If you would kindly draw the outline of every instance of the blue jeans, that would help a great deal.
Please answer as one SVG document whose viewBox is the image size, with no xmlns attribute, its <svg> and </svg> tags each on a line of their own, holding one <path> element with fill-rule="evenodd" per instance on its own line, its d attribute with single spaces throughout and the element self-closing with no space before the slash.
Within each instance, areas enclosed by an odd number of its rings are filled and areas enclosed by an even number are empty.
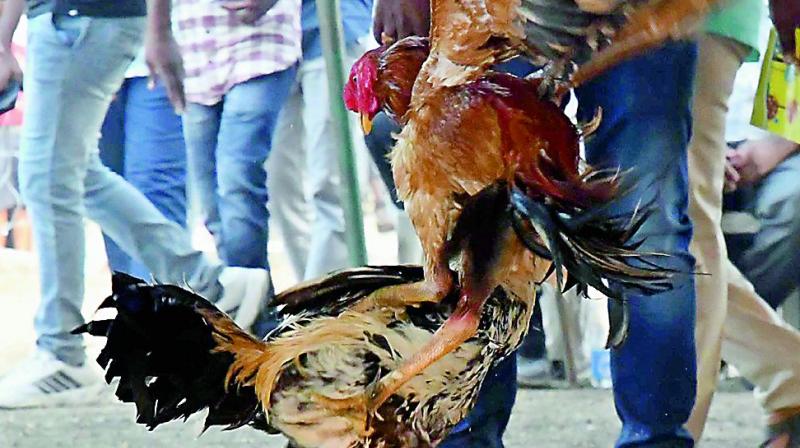
<svg viewBox="0 0 800 448">
<path fill-rule="evenodd" d="M 683 42 L 670 45 L 622 64 L 577 90 L 580 120 L 589 120 L 599 106 L 604 110 L 600 129 L 587 141 L 586 152 L 588 162 L 596 167 L 632 170 L 626 177 L 635 181 L 635 191 L 616 204 L 612 211 L 630 214 L 640 201 L 654 200 L 654 212 L 637 236 L 647 238 L 640 249 L 669 253 L 673 257 L 661 263 L 687 273 L 693 272 L 695 263 L 688 250 L 693 229 L 687 213 L 688 199 L 687 148 L 691 130 L 690 102 L 692 97 L 696 50 L 696 44 Z M 617 447 L 692 447 L 694 442 L 683 427 L 693 407 L 696 388 L 696 365 L 694 336 L 695 298 L 693 277 L 687 274 L 676 276 L 674 290 L 650 296 L 628 295 L 631 316 L 628 340 L 610 356 L 616 408 L 623 425 Z"/>
<path fill-rule="evenodd" d="M 41 299 L 35 322 L 37 345 L 68 364 L 81 365 L 85 359 L 81 336 L 70 335 L 70 331 L 83 322 L 80 311 L 84 293 L 84 264 L 85 250 L 84 217 L 91 218 L 128 253 L 145 263 L 159 280 L 167 282 L 187 282 L 199 293 L 212 299 L 221 293 L 218 277 L 222 267 L 192 248 L 188 234 L 177 225 L 165 219 L 142 194 L 102 164 L 97 152 L 97 137 L 112 96 L 122 83 L 125 72 L 141 46 L 145 18 L 98 18 L 61 16 L 54 19 L 52 14 L 41 14 L 28 22 L 28 65 L 25 78 L 26 103 L 19 166 L 20 188 L 31 216 L 40 269 Z"/>
<path fill-rule="evenodd" d="M 101 161 L 113 171 L 122 176 L 148 199 L 166 218 L 186 228 L 186 196 L 185 191 L 186 153 L 180 116 L 175 113 L 167 97 L 165 88 L 160 85 L 153 89 L 148 88 L 148 79 L 144 77 L 126 78 L 111 104 L 102 127 L 99 145 Z M 138 260 L 134 260 L 106 235 L 104 235 L 107 255 L 111 269 L 148 279 L 152 273 Z"/>
<path fill-rule="evenodd" d="M 726 199 L 726 205 L 733 209 L 752 213 L 758 220 L 761 227 L 750 239 L 742 244 L 728 244 L 729 257 L 755 288 L 757 293 L 762 297 L 774 308 L 779 307 L 793 290 L 800 285 L 795 269 L 800 263 L 800 181 L 800 154 L 795 154 L 785 160 L 756 185 L 742 188 Z"/>
<path fill-rule="evenodd" d="M 226 265 L 268 269 L 267 248 L 268 237 L 267 176 L 265 164 L 272 145 L 273 133 L 280 112 L 295 78 L 296 66 L 286 70 L 255 78 L 234 86 L 219 103 L 210 106 L 189 102 L 183 118 L 184 132 L 187 150 L 190 182 L 206 226 L 215 239 L 219 256 Z"/>
</svg>

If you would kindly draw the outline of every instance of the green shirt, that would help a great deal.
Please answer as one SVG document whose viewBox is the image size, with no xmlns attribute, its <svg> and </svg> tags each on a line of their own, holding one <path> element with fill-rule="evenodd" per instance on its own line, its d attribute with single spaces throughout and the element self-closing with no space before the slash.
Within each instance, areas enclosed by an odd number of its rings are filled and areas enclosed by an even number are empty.
<svg viewBox="0 0 800 448">
<path fill-rule="evenodd" d="M 764 0 L 728 0 L 721 9 L 710 14 L 706 23 L 706 32 L 730 38 L 748 46 L 754 50 L 746 61 L 757 61 L 760 50 L 759 46 L 759 33 L 765 6 Z"/>
</svg>

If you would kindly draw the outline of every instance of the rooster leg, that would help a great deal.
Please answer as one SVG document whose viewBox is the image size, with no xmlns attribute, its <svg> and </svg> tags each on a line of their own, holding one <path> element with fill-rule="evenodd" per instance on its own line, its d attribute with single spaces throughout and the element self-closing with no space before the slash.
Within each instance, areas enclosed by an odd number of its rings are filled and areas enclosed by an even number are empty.
<svg viewBox="0 0 800 448">
<path fill-rule="evenodd" d="M 384 287 L 374 292 L 355 306 L 353 310 L 360 312 L 376 307 L 399 307 L 424 303 L 437 303 L 449 294 L 452 289 L 453 283 L 452 273 L 447 269 L 436 269 L 430 279 L 426 279 L 419 282 Z"/>
<path fill-rule="evenodd" d="M 628 17 L 628 22 L 615 36 L 612 44 L 592 57 L 590 61 L 578 68 L 572 78 L 572 84 L 576 87 L 599 75 L 622 60 L 642 54 L 669 39 L 682 39 L 691 33 L 693 24 L 699 21 L 719 0 L 665 0 L 640 7 Z"/>
<path fill-rule="evenodd" d="M 317 397 L 316 399 L 330 409 L 353 409 L 365 412 L 369 416 L 374 415 L 384 402 L 415 376 L 431 365 L 456 349 L 464 342 L 475 335 L 479 325 L 482 307 L 488 297 L 487 293 L 475 291 L 474 294 L 463 292 L 454 312 L 425 345 L 413 356 L 396 369 L 389 373 L 368 389 L 364 394 L 343 398 Z"/>
<path fill-rule="evenodd" d="M 399 367 L 384 377 L 369 391 L 368 400 L 368 411 L 375 412 L 390 397 L 415 376 L 431 365 L 456 349 L 463 343 L 476 334 L 479 325 L 482 308 L 489 294 L 472 294 L 464 293 L 452 315 L 448 319 L 436 332 L 433 336 L 414 356 Z"/>
</svg>

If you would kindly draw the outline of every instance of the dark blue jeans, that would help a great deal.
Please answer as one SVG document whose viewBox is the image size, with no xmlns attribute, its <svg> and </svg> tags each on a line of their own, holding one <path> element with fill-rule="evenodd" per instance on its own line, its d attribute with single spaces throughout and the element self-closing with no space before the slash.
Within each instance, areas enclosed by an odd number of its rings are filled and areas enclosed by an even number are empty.
<svg viewBox="0 0 800 448">
<path fill-rule="evenodd" d="M 673 257 L 661 263 L 687 273 L 694 271 L 694 260 L 688 250 L 693 228 L 687 214 L 688 191 L 687 146 L 691 131 L 690 101 L 692 96 L 696 49 L 694 43 L 674 43 L 646 55 L 624 63 L 576 91 L 579 102 L 579 120 L 589 120 L 599 106 L 603 108 L 603 120 L 599 129 L 587 142 L 586 151 L 588 162 L 597 167 L 631 170 L 625 177 L 636 182 L 634 192 L 615 205 L 615 211 L 628 213 L 635 209 L 639 201 L 654 200 L 654 211 L 638 236 L 646 238 L 641 249 L 670 253 Z M 629 338 L 620 348 L 612 351 L 611 364 L 616 408 L 623 425 L 617 447 L 692 447 L 694 442 L 683 427 L 693 407 L 696 387 L 696 365 L 694 336 L 695 306 L 694 280 L 691 275 L 678 275 L 673 290 L 650 296 L 629 295 L 631 317 Z"/>
<path fill-rule="evenodd" d="M 124 178 L 139 191 L 168 219 L 182 226 L 186 227 L 186 197 L 185 188 L 186 166 L 186 149 L 184 143 L 181 119 L 174 111 L 167 97 L 164 87 L 160 85 L 150 90 L 147 77 L 135 77 L 126 79 L 109 108 L 102 127 L 99 145 L 101 159 L 106 166 Z M 150 278 L 150 273 L 141 262 L 134 260 L 114 243 L 110 238 L 104 235 L 107 255 L 111 269 L 144 278 Z"/>
</svg>

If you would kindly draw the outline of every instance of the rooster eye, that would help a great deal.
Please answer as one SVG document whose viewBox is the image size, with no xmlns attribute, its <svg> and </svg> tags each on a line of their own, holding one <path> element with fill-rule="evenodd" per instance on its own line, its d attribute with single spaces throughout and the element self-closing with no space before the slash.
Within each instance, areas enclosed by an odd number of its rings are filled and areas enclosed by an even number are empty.
<svg viewBox="0 0 800 448">
<path fill-rule="evenodd" d="M 353 83 L 357 83 L 358 81 L 358 77 L 359 76 L 355 75 L 352 77 L 352 81 Z"/>
</svg>

